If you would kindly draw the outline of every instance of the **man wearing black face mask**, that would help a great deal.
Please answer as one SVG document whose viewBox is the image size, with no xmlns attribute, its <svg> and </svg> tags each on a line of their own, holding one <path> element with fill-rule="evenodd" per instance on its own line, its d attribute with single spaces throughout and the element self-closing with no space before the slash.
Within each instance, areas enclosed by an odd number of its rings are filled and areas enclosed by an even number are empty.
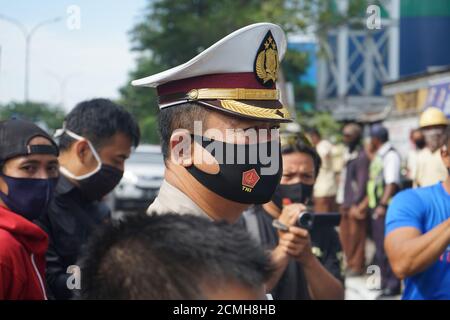
<svg viewBox="0 0 450 320">
<path fill-rule="evenodd" d="M 321 158 L 302 134 L 281 133 L 282 143 L 281 147 L 283 159 L 283 173 L 282 178 L 270 202 L 252 207 L 245 212 L 241 222 L 254 238 L 261 243 L 263 247 L 281 256 L 282 267 L 277 270 L 279 280 L 271 291 L 274 299 L 291 300 L 320 299 L 342 299 L 344 295 L 342 280 L 341 267 L 342 254 L 337 233 L 332 226 L 315 226 L 309 231 L 302 229 L 302 234 L 291 244 L 286 249 L 285 244 L 290 235 L 284 232 L 279 232 L 272 226 L 275 219 L 286 225 L 292 225 L 291 218 L 295 219 L 301 211 L 306 209 L 306 205 L 310 204 L 313 194 L 313 187 L 321 165 Z"/>
<path fill-rule="evenodd" d="M 0 300 L 46 300 L 45 283 L 45 254 L 48 244 L 47 234 L 31 221 L 37 218 L 47 209 L 59 176 L 58 167 L 58 148 L 49 135 L 31 122 L 19 120 L 0 121 Z"/>
<path fill-rule="evenodd" d="M 229 35 L 184 64 L 145 78 L 133 81 L 133 85 L 156 87 L 159 98 L 159 123 L 162 149 L 166 166 L 165 180 L 156 199 L 148 210 L 157 213 L 182 212 L 204 216 L 214 220 L 226 220 L 234 223 L 250 204 L 267 202 L 271 197 L 280 178 L 281 171 L 278 132 L 279 123 L 291 121 L 288 110 L 280 103 L 276 82 L 280 62 L 286 50 L 285 34 L 279 26 L 268 23 L 258 23 L 240 29 Z"/>
<path fill-rule="evenodd" d="M 70 299 L 77 288 L 80 279 L 75 279 L 76 273 L 68 273 L 68 268 L 76 263 L 81 247 L 87 240 L 92 232 L 100 225 L 109 221 L 110 217 L 110 210 L 101 201 L 119 182 L 123 174 L 125 160 L 129 157 L 132 147 L 138 145 L 140 137 L 138 125 L 131 115 L 121 107 L 106 99 L 95 99 L 78 104 L 67 116 L 63 128 L 57 131 L 61 153 L 59 157 L 61 178 L 57 186 L 55 198 L 51 203 L 48 212 L 40 218 L 38 222 L 49 235 L 50 239 L 49 249 L 47 255 L 47 279 L 50 296 L 59 299 Z"/>
<path fill-rule="evenodd" d="M 171 212 L 186 213 L 206 217 L 212 220 L 224 220 L 233 223 L 239 219 L 243 211 L 251 205 L 269 201 L 280 179 L 282 169 L 280 159 L 278 129 L 280 122 L 291 122 L 289 113 L 280 100 L 280 94 L 276 84 L 279 67 L 287 46 L 285 34 L 279 26 L 269 23 L 256 23 L 235 31 L 184 64 L 154 75 L 133 81 L 132 85 L 156 88 L 159 99 L 159 125 L 161 144 L 166 166 L 165 179 L 154 202 L 150 206 L 148 211 L 163 214 Z"/>
<path fill-rule="evenodd" d="M 440 149 L 443 135 L 448 122 L 447 118 L 443 111 L 435 107 L 428 107 L 421 115 L 419 121 L 420 127 L 425 139 L 426 145 L 418 154 L 416 160 L 416 169 L 414 183 L 415 187 L 422 187 L 429 186 L 446 179 L 447 175 L 447 171 L 441 160 L 440 153 Z"/>
</svg>

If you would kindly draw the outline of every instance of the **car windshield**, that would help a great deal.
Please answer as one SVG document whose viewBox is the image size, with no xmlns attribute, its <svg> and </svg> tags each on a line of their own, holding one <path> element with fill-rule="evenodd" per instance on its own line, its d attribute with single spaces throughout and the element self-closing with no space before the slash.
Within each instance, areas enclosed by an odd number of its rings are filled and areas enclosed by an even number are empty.
<svg viewBox="0 0 450 320">
<path fill-rule="evenodd" d="M 132 163 L 153 164 L 162 164 L 163 162 L 163 157 L 161 153 L 149 152 L 134 152 L 130 157 L 128 161 L 128 162 Z"/>
</svg>

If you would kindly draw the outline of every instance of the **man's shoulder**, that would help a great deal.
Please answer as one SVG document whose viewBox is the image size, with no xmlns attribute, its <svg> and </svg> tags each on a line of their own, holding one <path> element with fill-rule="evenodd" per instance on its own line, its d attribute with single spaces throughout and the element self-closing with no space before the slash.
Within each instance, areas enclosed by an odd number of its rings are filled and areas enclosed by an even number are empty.
<svg viewBox="0 0 450 320">
<path fill-rule="evenodd" d="M 417 159 L 420 160 L 425 160 L 429 159 L 433 155 L 429 149 L 427 148 L 423 148 L 423 149 L 418 151 L 417 154 Z"/>
<path fill-rule="evenodd" d="M 418 199 L 420 198 L 419 194 L 424 192 L 423 191 L 423 190 L 418 193 L 418 189 L 417 189 L 409 188 L 411 189 L 406 189 L 401 191 L 394 196 L 393 201 L 394 202 L 402 202 L 407 201 L 413 199 Z M 426 188 L 422 188 L 420 189 L 424 189 Z"/>
<path fill-rule="evenodd" d="M 399 207 L 409 207 L 410 209 L 419 211 L 425 206 L 432 202 L 436 193 L 441 191 L 440 188 L 442 188 L 439 183 L 433 185 L 425 187 L 417 188 L 412 188 L 404 190 L 395 195 L 390 206 L 395 209 Z"/>
<path fill-rule="evenodd" d="M 4 264 L 14 259 L 13 257 L 14 257 L 21 253 L 24 249 L 22 245 L 11 233 L 6 230 L 2 229 L 0 229 L 0 262 L 4 263 Z"/>
<path fill-rule="evenodd" d="M 323 139 L 318 143 L 316 148 L 318 152 L 321 152 L 326 153 L 331 152 L 333 146 L 331 142 L 325 139 Z"/>
<path fill-rule="evenodd" d="M 363 147 L 362 146 L 358 153 L 358 155 L 356 159 L 357 163 L 361 165 L 368 166 L 370 162 L 370 161 L 369 157 L 367 153 Z"/>
</svg>

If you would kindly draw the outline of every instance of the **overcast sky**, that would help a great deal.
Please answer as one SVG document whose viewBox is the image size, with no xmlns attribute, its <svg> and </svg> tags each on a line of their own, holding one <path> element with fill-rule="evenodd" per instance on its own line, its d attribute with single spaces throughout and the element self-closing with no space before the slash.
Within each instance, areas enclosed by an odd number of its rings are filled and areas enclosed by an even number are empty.
<svg viewBox="0 0 450 320">
<path fill-rule="evenodd" d="M 60 0 L 56 1 L 0 0 L 0 14 L 17 19 L 30 29 L 40 22 L 59 16 L 64 20 L 41 27 L 33 36 L 31 46 L 30 100 L 58 103 L 63 98 L 65 109 L 71 109 L 77 102 L 94 97 L 105 97 L 114 98 L 118 97 L 118 88 L 126 83 L 128 71 L 134 67 L 134 56 L 131 52 L 128 32 L 141 17 L 146 4 L 145 0 L 110 1 L 102 0 Z M 0 103 L 12 101 L 24 101 L 24 76 L 25 42 L 22 34 L 17 27 L 0 19 Z M 67 25 L 75 22 L 73 12 L 67 12 L 72 4 L 81 10 L 81 29 L 70 29 Z M 65 78 L 67 85 L 65 91 L 61 90 Z"/>
</svg>

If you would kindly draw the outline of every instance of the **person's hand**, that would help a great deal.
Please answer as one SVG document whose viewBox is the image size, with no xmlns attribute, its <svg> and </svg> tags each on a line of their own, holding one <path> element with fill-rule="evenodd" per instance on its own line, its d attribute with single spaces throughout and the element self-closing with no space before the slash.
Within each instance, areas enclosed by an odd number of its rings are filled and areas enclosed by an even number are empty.
<svg viewBox="0 0 450 320">
<path fill-rule="evenodd" d="M 295 204 L 290 204 L 283 207 L 282 211 L 278 219 L 280 222 L 289 227 L 291 226 L 295 226 L 298 215 L 302 212 L 306 210 L 306 206 L 302 204 L 298 203 L 293 203 Z"/>
<path fill-rule="evenodd" d="M 376 219 L 380 217 L 384 217 L 386 214 L 386 207 L 382 206 L 377 206 L 374 211 L 373 218 Z"/>
<path fill-rule="evenodd" d="M 308 231 L 299 227 L 291 226 L 288 231 L 280 231 L 279 243 L 278 247 L 284 252 L 301 263 L 304 264 L 311 260 L 310 259 L 314 257 L 312 253 L 310 236 Z"/>
<path fill-rule="evenodd" d="M 307 230 L 297 227 L 296 224 L 297 219 L 300 213 L 306 210 L 306 206 L 302 204 L 291 204 L 284 207 L 278 220 L 290 229 L 287 231 L 278 231 L 279 239 L 279 249 L 286 254 L 302 263 L 306 263 L 313 256 L 312 254 L 310 236 Z"/>
<path fill-rule="evenodd" d="M 360 220 L 364 220 L 366 217 L 366 212 L 365 210 L 361 210 L 358 206 L 355 205 L 351 207 L 349 211 L 349 216 L 353 218 L 353 219 Z"/>
</svg>

